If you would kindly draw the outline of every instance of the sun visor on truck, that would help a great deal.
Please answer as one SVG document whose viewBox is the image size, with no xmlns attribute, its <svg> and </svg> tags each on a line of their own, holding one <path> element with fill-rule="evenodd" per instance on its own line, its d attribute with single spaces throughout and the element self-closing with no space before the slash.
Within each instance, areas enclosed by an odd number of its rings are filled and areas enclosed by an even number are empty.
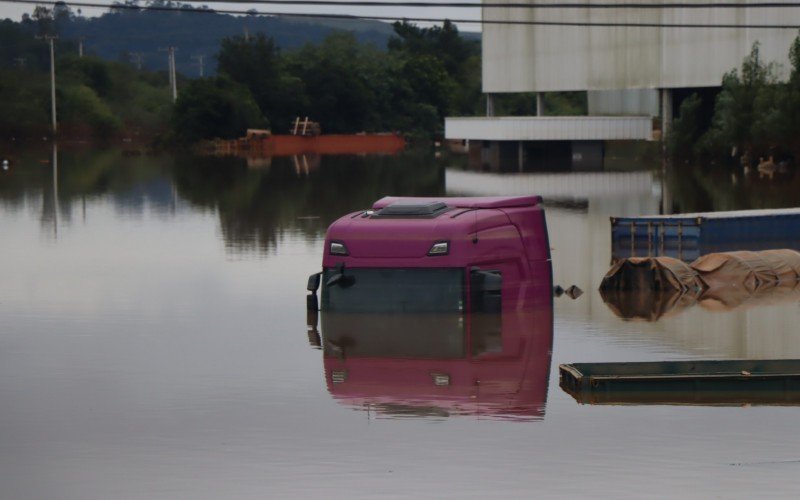
<svg viewBox="0 0 800 500">
<path fill-rule="evenodd" d="M 417 201 L 411 202 L 402 200 L 386 206 L 372 215 L 373 218 L 388 217 L 414 217 L 433 218 L 448 210 L 448 206 L 444 203 L 440 201 L 422 202 Z"/>
<path fill-rule="evenodd" d="M 375 210 L 382 210 L 390 206 L 405 203 L 413 203 L 418 205 L 432 203 L 444 203 L 447 207 L 454 208 L 494 209 L 533 206 L 541 204 L 541 196 L 519 196 L 517 197 L 457 197 L 423 198 L 385 197 L 375 202 L 372 208 Z"/>
</svg>

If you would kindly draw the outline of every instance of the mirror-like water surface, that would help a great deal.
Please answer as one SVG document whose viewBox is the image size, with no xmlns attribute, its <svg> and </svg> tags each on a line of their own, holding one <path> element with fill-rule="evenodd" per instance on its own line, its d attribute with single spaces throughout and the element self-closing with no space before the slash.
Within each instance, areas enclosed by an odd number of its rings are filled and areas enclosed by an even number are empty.
<svg viewBox="0 0 800 500">
<path fill-rule="evenodd" d="M 243 160 L 124 156 L 115 151 L 60 152 L 55 166 L 50 151 L 24 153 L 0 179 L 0 498 L 290 498 L 529 497 L 585 494 L 620 497 L 786 496 L 796 489 L 800 466 L 799 407 L 582 406 L 558 388 L 558 363 L 706 358 L 800 358 L 800 307 L 793 301 L 719 312 L 693 307 L 651 322 L 624 321 L 605 305 L 596 289 L 610 264 L 609 216 L 800 205 L 796 177 L 774 180 L 699 169 L 692 174 L 658 168 L 616 172 L 485 173 L 469 171 L 424 153 L 387 157 L 320 158 L 305 166 L 287 159 L 249 165 Z M 338 364 L 336 328 L 350 328 L 352 318 L 321 318 L 318 335 L 308 329 L 304 295 L 307 275 L 319 271 L 325 227 L 343 213 L 367 207 L 380 196 L 543 194 L 553 254 L 553 283 L 578 286 L 587 293 L 574 300 L 564 296 L 553 299 L 553 324 L 547 324 L 547 307 L 513 325 L 487 322 L 485 336 L 465 343 L 458 317 L 397 321 L 382 332 L 417 329 L 405 341 L 359 344 L 379 363 L 357 367 L 380 374 L 356 390 L 326 379 L 326 366 Z M 507 353 L 511 344 L 518 347 L 505 366 L 491 365 L 502 401 L 459 387 L 456 374 L 471 361 Z M 433 349 L 450 365 L 452 398 L 436 392 L 437 373 L 419 380 L 404 378 L 412 362 L 429 371 L 425 355 Z M 360 318 L 356 335 L 366 335 L 374 318 Z M 531 339 L 545 339 L 552 328 L 552 352 Z M 434 343 L 418 334 L 426 330 L 440 333 Z M 334 343 L 325 345 L 326 326 Z"/>
</svg>

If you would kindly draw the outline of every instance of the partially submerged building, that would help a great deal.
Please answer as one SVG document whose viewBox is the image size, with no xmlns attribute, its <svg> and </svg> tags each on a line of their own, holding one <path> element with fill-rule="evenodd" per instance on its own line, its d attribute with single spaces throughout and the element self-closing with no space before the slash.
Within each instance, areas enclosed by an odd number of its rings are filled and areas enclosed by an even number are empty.
<svg viewBox="0 0 800 500">
<path fill-rule="evenodd" d="M 788 53 L 800 25 L 800 8 L 789 6 L 759 6 L 764 0 L 714 5 L 715 1 L 698 4 L 690 0 L 676 0 L 667 5 L 655 0 L 639 0 L 634 4 L 625 1 L 589 0 L 568 8 L 559 0 L 518 0 L 522 7 L 492 7 L 493 0 L 485 0 L 482 10 L 483 28 L 482 88 L 487 97 L 487 117 L 446 118 L 445 138 L 469 141 L 472 155 L 493 167 L 500 163 L 517 162 L 521 168 L 532 154 L 541 160 L 568 155 L 575 167 L 594 165 L 602 157 L 605 140 L 654 140 L 667 130 L 681 99 L 694 91 L 718 88 L 725 73 L 739 66 L 757 41 L 762 59 L 780 64 L 779 75 L 786 77 L 789 68 Z M 588 93 L 588 117 L 541 117 L 543 93 L 581 90 Z M 537 93 L 538 116 L 508 118 L 494 115 L 494 95 L 505 93 Z"/>
</svg>

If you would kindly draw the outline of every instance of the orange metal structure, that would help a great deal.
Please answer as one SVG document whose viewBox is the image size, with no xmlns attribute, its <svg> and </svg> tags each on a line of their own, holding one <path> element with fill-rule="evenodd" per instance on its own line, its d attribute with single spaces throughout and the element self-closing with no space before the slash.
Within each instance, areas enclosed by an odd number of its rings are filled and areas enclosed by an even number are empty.
<svg viewBox="0 0 800 500">
<path fill-rule="evenodd" d="M 272 157 L 277 156 L 292 156 L 306 154 L 321 154 L 332 155 L 355 154 L 397 154 L 405 148 L 405 141 L 403 137 L 394 133 L 384 134 L 352 134 L 307 136 L 299 135 L 262 135 L 222 141 L 215 141 L 214 148 L 217 154 L 239 155 Z"/>
</svg>

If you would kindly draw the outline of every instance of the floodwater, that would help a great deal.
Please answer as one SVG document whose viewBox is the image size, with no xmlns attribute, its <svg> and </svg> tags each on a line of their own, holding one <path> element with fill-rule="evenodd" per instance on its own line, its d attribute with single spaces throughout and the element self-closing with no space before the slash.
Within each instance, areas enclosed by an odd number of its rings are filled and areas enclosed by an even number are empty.
<svg viewBox="0 0 800 500">
<path fill-rule="evenodd" d="M 694 307 L 650 322 L 622 320 L 603 303 L 597 288 L 610 263 L 610 216 L 652 214 L 667 210 L 690 211 L 800 206 L 800 175 L 771 179 L 701 170 L 679 173 L 659 167 L 596 172 L 501 173 L 477 172 L 424 152 L 398 156 L 259 161 L 127 156 L 112 151 L 60 152 L 55 166 L 49 151 L 19 153 L 8 171 L 0 171 L 0 497 L 9 499 L 298 498 L 525 498 L 586 495 L 622 498 L 788 497 L 800 487 L 800 407 L 582 406 L 558 387 L 558 364 L 574 362 L 752 358 L 800 358 L 800 306 L 794 301 L 720 312 Z M 552 356 L 541 350 L 525 360 L 531 400 L 482 406 L 481 396 L 411 398 L 419 387 L 398 388 L 377 378 L 366 395 L 346 392 L 348 380 L 328 383 L 325 366 L 336 357 L 317 347 L 306 321 L 306 276 L 319 270 L 325 227 L 343 213 L 366 207 L 383 195 L 485 195 L 543 194 L 553 253 L 553 283 L 578 286 L 586 292 L 576 299 L 555 297 L 552 324 L 546 310 L 530 331 L 552 333 Z M 400 345 L 418 362 L 427 355 Z"/>
</svg>

